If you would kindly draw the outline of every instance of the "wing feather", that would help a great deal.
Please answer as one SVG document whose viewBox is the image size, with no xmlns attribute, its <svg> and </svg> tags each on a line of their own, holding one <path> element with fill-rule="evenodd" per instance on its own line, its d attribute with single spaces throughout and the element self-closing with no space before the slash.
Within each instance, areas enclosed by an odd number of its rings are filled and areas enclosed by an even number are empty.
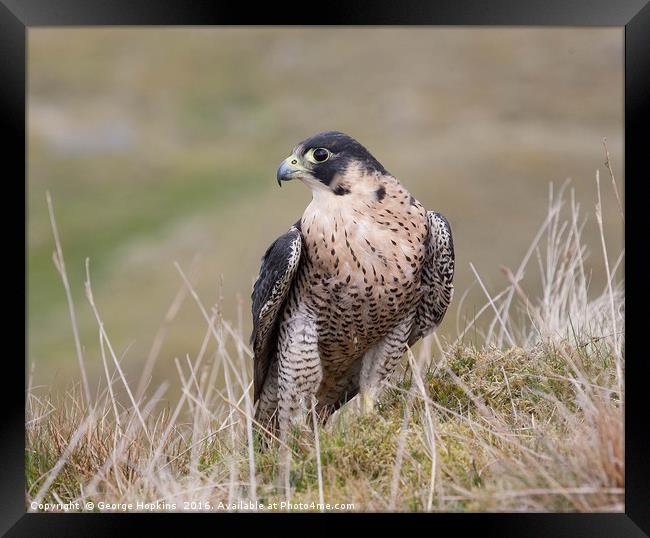
<svg viewBox="0 0 650 538">
<path fill-rule="evenodd" d="M 252 300 L 253 330 L 251 336 L 251 342 L 254 353 L 254 401 L 256 402 L 260 395 L 275 351 L 279 321 L 283 306 L 292 286 L 293 280 L 299 264 L 302 246 L 302 239 L 298 224 L 291 227 L 289 231 L 275 240 L 267 250 L 261 261 L 260 273 L 253 287 Z"/>
<path fill-rule="evenodd" d="M 415 320 L 408 344 L 413 345 L 421 338 L 432 332 L 441 322 L 451 301 L 453 293 L 453 280 L 455 261 L 454 249 L 451 228 L 446 218 L 442 215 L 428 210 L 427 215 L 429 229 L 426 254 L 422 272 L 421 283 L 423 290 L 423 295 L 416 312 Z"/>
</svg>

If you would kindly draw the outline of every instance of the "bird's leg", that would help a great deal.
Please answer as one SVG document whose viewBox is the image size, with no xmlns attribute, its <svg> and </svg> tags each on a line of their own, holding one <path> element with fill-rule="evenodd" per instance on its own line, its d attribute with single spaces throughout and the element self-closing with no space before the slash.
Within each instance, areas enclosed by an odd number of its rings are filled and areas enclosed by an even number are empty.
<svg viewBox="0 0 650 538">
<path fill-rule="evenodd" d="M 362 360 L 360 380 L 360 389 L 363 412 L 367 414 L 373 412 L 377 397 L 382 386 L 388 379 L 393 372 L 407 348 L 407 343 L 413 321 L 412 315 L 389 331 L 383 338 L 367 351 Z"/>
<path fill-rule="evenodd" d="M 273 434 L 277 434 L 278 416 L 277 418 L 278 396 L 278 361 L 274 360 L 269 368 L 263 389 L 259 399 L 257 402 L 255 412 L 255 419 L 262 427 L 262 434 L 269 435 L 263 430 L 267 430 Z"/>
<path fill-rule="evenodd" d="M 283 427 L 282 423 L 280 423 L 280 435 L 279 460 L 278 485 L 279 489 L 283 490 L 285 495 L 285 499 L 287 502 L 287 506 L 290 501 L 290 479 L 291 457 L 291 452 L 287 444 L 287 429 Z"/>
<path fill-rule="evenodd" d="M 289 434 L 292 424 L 303 425 L 310 409 L 312 396 L 316 395 L 322 378 L 322 374 L 316 329 L 315 323 L 304 314 L 297 313 L 285 322 L 282 327 L 278 344 L 279 365 L 278 370 L 278 414 L 281 445 L 280 472 L 280 482 L 288 496 L 289 490 L 289 474 L 291 462 L 291 454 L 286 446 L 290 440 Z"/>
<path fill-rule="evenodd" d="M 377 386 L 371 386 L 363 388 L 361 392 L 362 402 L 362 409 L 364 414 L 371 414 L 374 410 L 375 403 L 379 387 Z"/>
<path fill-rule="evenodd" d="M 361 401 L 361 410 L 363 414 L 371 414 L 374 410 L 375 402 L 379 389 L 381 379 L 378 373 L 377 362 L 382 355 L 385 345 L 384 338 L 366 352 L 362 360 L 359 382 L 359 389 Z"/>
<path fill-rule="evenodd" d="M 373 412 L 376 395 L 377 395 L 375 367 L 376 357 L 380 349 L 383 345 L 383 339 L 368 349 L 361 360 L 361 369 L 359 375 L 359 388 L 361 413 L 365 414 L 369 414 Z"/>
</svg>

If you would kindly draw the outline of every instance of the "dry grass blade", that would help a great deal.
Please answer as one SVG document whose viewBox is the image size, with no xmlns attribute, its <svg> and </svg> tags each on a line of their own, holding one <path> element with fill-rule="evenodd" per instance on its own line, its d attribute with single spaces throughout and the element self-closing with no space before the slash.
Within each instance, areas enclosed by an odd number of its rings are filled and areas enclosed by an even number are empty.
<svg viewBox="0 0 650 538">
<path fill-rule="evenodd" d="M 504 321 L 498 309 L 495 304 L 493 299 L 490 295 L 477 272 L 473 264 L 470 262 L 470 267 L 481 288 L 486 296 L 488 300 L 490 305 L 495 313 L 496 318 L 500 323 L 505 335 L 508 339 L 510 345 L 514 347 L 515 343 L 513 338 L 510 334 Z"/>
<path fill-rule="evenodd" d="M 37 505 L 41 503 L 45 495 L 48 491 L 50 487 L 59 474 L 61 470 L 68 460 L 82 438 L 86 434 L 88 429 L 92 424 L 94 420 L 94 416 L 91 412 L 84 420 L 74 433 L 62 454 L 56 463 L 49 472 L 45 481 L 34 498 L 33 502 Z"/>
<path fill-rule="evenodd" d="M 413 402 L 417 388 L 417 384 L 412 383 L 407 394 L 405 408 L 399 434 L 396 456 L 392 471 L 391 489 L 389 506 L 389 510 L 394 511 L 396 507 L 398 493 L 401 473 L 410 421 Z"/>
<path fill-rule="evenodd" d="M 149 437 L 146 424 L 124 374 L 105 330 L 104 325 L 96 306 L 93 295 L 90 277 L 89 260 L 90 259 L 86 258 L 86 279 L 85 283 L 86 295 L 99 327 L 100 332 L 109 350 L 111 356 L 128 395 L 134 410 L 139 419 L 144 432 Z"/>
<path fill-rule="evenodd" d="M 142 399 L 145 390 L 156 362 L 159 356 L 168 328 L 175 318 L 183 303 L 186 297 L 187 291 L 185 286 L 181 286 L 172 301 L 154 338 L 151 349 L 144 364 L 140 378 L 135 393 L 137 401 Z M 198 261 L 198 257 L 195 258 L 190 269 L 190 277 L 192 277 Z"/>
<path fill-rule="evenodd" d="M 62 279 L 65 291 L 68 308 L 79 366 L 82 379 L 82 383 L 87 406 L 90 408 L 92 404 L 90 389 L 84 362 L 83 352 L 80 340 L 73 299 L 67 275 L 64 258 L 54 212 L 52 200 L 48 190 L 46 195 L 51 226 L 53 232 L 56 250 L 53 254 L 53 261 Z"/>
<path fill-rule="evenodd" d="M 620 360 L 621 348 L 619 343 L 617 318 L 616 311 L 614 294 L 612 284 L 612 276 L 610 270 L 609 261 L 604 233 L 602 215 L 602 206 L 599 175 L 598 169 L 596 172 L 597 193 L 598 199 L 596 209 L 596 217 L 598 224 L 600 233 L 600 237 L 607 279 L 607 286 L 609 298 L 611 314 L 612 331 L 613 335 L 615 355 L 616 359 L 617 377 L 619 385 L 619 393 L 622 394 L 623 387 L 622 384 L 622 368 Z"/>
<path fill-rule="evenodd" d="M 614 192 L 618 205 L 621 218 L 624 222 L 624 212 L 623 208 L 619 194 L 617 184 L 612 167 L 610 158 L 610 154 L 607 145 L 607 139 L 603 137 L 603 146 L 605 154 L 605 161 L 604 163 L 608 170 L 610 175 Z"/>
<path fill-rule="evenodd" d="M 312 398 L 311 406 L 312 424 L 314 433 L 315 449 L 315 455 L 317 466 L 317 475 L 318 485 L 319 503 L 321 507 L 319 511 L 324 512 L 324 492 L 323 487 L 322 464 L 321 460 L 320 437 L 319 427 L 316 409 L 316 403 L 315 398 Z"/>
</svg>

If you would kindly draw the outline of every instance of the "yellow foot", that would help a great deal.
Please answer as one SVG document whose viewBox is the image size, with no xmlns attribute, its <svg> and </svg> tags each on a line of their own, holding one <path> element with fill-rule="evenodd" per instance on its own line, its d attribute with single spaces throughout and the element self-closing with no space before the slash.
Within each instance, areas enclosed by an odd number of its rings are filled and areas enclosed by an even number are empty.
<svg viewBox="0 0 650 538">
<path fill-rule="evenodd" d="M 363 410 L 364 414 L 369 414 L 373 413 L 375 404 L 375 400 L 374 395 L 371 391 L 365 391 L 362 396 Z"/>
</svg>

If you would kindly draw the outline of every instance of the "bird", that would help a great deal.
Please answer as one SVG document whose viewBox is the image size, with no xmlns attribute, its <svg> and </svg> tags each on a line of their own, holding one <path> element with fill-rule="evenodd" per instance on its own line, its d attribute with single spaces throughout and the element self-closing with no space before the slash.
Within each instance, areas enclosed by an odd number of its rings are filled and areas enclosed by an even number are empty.
<svg viewBox="0 0 650 538">
<path fill-rule="evenodd" d="M 378 396 L 408 348 L 438 328 L 452 299 L 455 256 L 450 224 L 442 214 L 428 210 L 357 140 L 339 131 L 326 131 L 314 135 L 297 144 L 276 171 L 278 185 L 298 179 L 311 190 L 312 198 L 300 219 L 270 245 L 261 259 L 261 268 L 252 290 L 252 335 L 255 420 L 274 430 L 279 427 L 281 438 L 293 423 L 304 421 L 313 409 L 323 421 L 359 393 L 364 412 L 373 413 Z"/>
</svg>

